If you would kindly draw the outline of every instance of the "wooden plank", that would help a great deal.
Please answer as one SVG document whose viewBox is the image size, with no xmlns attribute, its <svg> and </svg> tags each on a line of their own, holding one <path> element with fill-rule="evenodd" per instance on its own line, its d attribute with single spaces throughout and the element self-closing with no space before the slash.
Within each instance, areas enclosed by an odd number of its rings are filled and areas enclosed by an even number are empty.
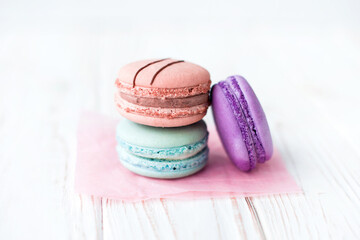
<svg viewBox="0 0 360 240">
<path fill-rule="evenodd" d="M 213 54 L 226 61 L 217 61 L 208 57 L 208 48 L 204 46 L 196 51 L 190 48 L 172 48 L 188 42 L 187 36 L 174 35 L 173 41 L 166 43 L 167 35 L 160 33 L 126 33 L 113 31 L 102 34 L 74 33 L 29 33 L 25 32 L 1 35 L 0 44 L 0 235 L 3 239 L 45 238 L 58 239 L 294 239 L 360 239 L 360 152 L 358 147 L 360 143 L 359 115 L 355 106 L 360 100 L 357 81 L 360 50 L 358 42 L 339 37 L 335 34 L 290 36 L 281 33 L 260 35 L 248 32 L 245 38 L 235 35 L 226 42 L 242 55 L 238 58 L 222 49 Z M 73 187 L 76 152 L 76 131 L 77 117 L 81 109 L 85 108 L 116 116 L 113 106 L 113 83 L 119 66 L 132 59 L 161 54 L 156 49 L 174 49 L 166 53 L 175 56 L 184 56 L 197 62 L 201 62 L 213 72 L 212 79 L 221 79 L 236 68 L 250 79 L 262 102 L 270 120 L 275 144 L 282 156 L 289 171 L 304 190 L 304 194 L 246 198 L 211 199 L 182 201 L 159 199 L 136 203 L 96 199 L 90 197 L 74 194 Z M 225 40 L 207 32 L 192 39 L 192 44 L 201 46 L 205 41 L 214 46 Z M 326 59 L 329 51 L 334 57 L 333 62 Z M 141 43 L 142 38 L 149 42 L 145 45 L 134 43 Z M 211 123 L 211 115 L 205 118 Z"/>
<path fill-rule="evenodd" d="M 240 239 L 253 239 L 262 237 L 262 233 L 257 221 L 253 215 L 254 209 L 248 205 L 247 200 L 243 198 L 232 198 L 229 199 L 189 200 L 184 201 L 178 200 L 168 200 L 162 199 L 156 200 L 144 201 L 137 203 L 130 203 L 119 201 L 107 201 L 104 206 L 104 239 L 117 239 L 121 238 L 128 239 Z"/>
<path fill-rule="evenodd" d="M 1 46 L 7 46 L 2 49 L 0 60 L 2 69 L 0 76 L 0 186 L 0 231 L 2 239 L 102 239 L 101 210 L 101 201 L 87 197 L 75 195 L 73 189 L 73 180 L 76 155 L 76 137 L 78 106 L 87 99 L 92 98 L 92 93 L 87 90 L 78 92 L 81 81 L 77 80 L 77 84 L 73 84 L 73 77 L 69 78 L 64 72 L 77 74 L 72 68 L 72 62 L 57 61 L 50 63 L 48 58 L 40 58 L 33 62 L 34 57 L 47 53 L 50 48 L 53 55 L 59 58 L 76 60 L 77 51 L 72 47 L 74 43 L 72 39 L 63 38 L 63 47 L 74 50 L 65 53 L 62 48 L 56 47 L 57 36 L 38 36 L 26 35 L 22 37 L 12 35 L 1 38 Z"/>
</svg>

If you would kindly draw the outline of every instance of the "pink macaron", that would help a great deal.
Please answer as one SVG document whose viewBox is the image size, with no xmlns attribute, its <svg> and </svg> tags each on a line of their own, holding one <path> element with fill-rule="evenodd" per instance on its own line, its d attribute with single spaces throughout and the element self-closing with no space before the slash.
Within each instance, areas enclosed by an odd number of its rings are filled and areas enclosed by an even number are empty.
<svg viewBox="0 0 360 240">
<path fill-rule="evenodd" d="M 229 157 L 238 168 L 244 171 L 248 171 L 254 168 L 257 163 L 263 163 L 271 158 L 273 151 L 273 146 L 270 131 L 265 114 L 258 99 L 250 85 L 243 77 L 237 75 L 231 76 L 226 79 L 213 86 L 211 95 L 212 99 L 212 107 L 214 118 L 218 132 L 224 147 Z"/>
<path fill-rule="evenodd" d="M 201 66 L 181 60 L 176 60 L 169 58 L 161 59 L 144 60 L 131 63 L 124 66 L 120 69 L 116 83 L 117 90 L 115 96 L 115 101 L 117 108 L 121 115 L 130 120 L 142 124 L 157 127 L 174 127 L 185 126 L 196 122 L 202 119 L 206 114 L 209 104 L 210 76 L 208 71 Z"/>
</svg>

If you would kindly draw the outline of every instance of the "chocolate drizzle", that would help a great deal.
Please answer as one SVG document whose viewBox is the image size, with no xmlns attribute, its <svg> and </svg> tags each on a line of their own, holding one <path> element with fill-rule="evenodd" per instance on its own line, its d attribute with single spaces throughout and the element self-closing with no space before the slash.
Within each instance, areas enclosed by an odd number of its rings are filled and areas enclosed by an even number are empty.
<svg viewBox="0 0 360 240">
<path fill-rule="evenodd" d="M 163 59 L 157 60 L 149 63 L 139 69 L 136 73 L 133 80 L 133 87 L 135 87 L 135 83 L 137 75 L 144 69 L 149 66 L 156 63 L 169 59 L 170 58 L 165 58 Z"/>
<path fill-rule="evenodd" d="M 151 86 L 155 80 L 156 76 L 163 70 L 168 67 L 174 64 L 180 63 L 185 61 L 183 60 L 177 60 L 179 61 L 175 61 L 168 64 L 159 69 L 154 75 L 150 84 Z"/>
</svg>

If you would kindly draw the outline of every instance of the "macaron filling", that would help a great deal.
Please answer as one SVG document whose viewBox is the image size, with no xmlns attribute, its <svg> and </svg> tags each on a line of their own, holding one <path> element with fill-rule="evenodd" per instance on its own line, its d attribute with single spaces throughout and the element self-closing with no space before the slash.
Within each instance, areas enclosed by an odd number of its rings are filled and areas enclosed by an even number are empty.
<svg viewBox="0 0 360 240">
<path fill-rule="evenodd" d="M 200 152 L 194 156 L 186 159 L 178 160 L 156 159 L 150 158 L 146 158 L 134 155 L 125 151 L 118 151 L 119 156 L 122 163 L 128 164 L 134 167 L 141 169 L 145 169 L 148 171 L 164 173 L 169 172 L 177 172 L 188 171 L 194 169 L 200 169 L 205 166 L 208 158 L 208 148 L 206 147 Z"/>
<path fill-rule="evenodd" d="M 257 130 L 255 126 L 254 121 L 251 115 L 249 107 L 244 95 L 238 82 L 235 77 L 231 77 L 224 81 L 220 82 L 219 85 L 230 105 L 233 111 L 242 135 L 242 138 L 245 144 L 248 154 L 250 164 L 249 169 L 254 168 L 257 162 L 263 163 L 266 159 L 266 156 L 264 148 L 257 134 Z"/>
<path fill-rule="evenodd" d="M 264 148 L 260 139 L 258 135 L 258 132 L 253 119 L 251 115 L 249 107 L 244 95 L 236 78 L 236 77 L 232 76 L 231 78 L 230 76 L 230 85 L 232 88 L 235 95 L 239 102 L 249 128 L 252 134 L 251 134 L 255 148 L 257 156 L 257 161 L 263 164 L 266 160 L 266 156 Z"/>
<path fill-rule="evenodd" d="M 154 148 L 138 146 L 127 142 L 117 136 L 118 147 L 117 145 L 118 151 L 123 150 L 128 152 L 137 156 L 148 158 L 157 159 L 176 159 L 176 160 L 189 158 L 195 155 L 204 149 L 207 145 L 208 133 L 204 138 L 197 142 L 192 144 L 188 144 L 183 146 L 168 148 Z"/>
<path fill-rule="evenodd" d="M 209 103 L 207 102 L 203 104 L 191 107 L 177 108 L 170 108 L 150 107 L 142 106 L 128 102 L 123 99 L 118 95 L 115 96 L 115 101 L 119 110 L 122 110 L 128 113 L 135 113 L 140 115 L 149 116 L 160 118 L 166 118 L 170 119 L 175 118 L 187 117 L 191 115 L 205 114 L 207 111 Z"/>
<path fill-rule="evenodd" d="M 174 108 L 178 108 L 191 107 L 203 104 L 208 102 L 208 94 L 206 93 L 188 97 L 177 98 L 157 97 L 145 97 L 133 95 L 121 92 L 119 94 L 121 98 L 133 104 L 148 107 Z"/>
<path fill-rule="evenodd" d="M 247 151 L 249 159 L 249 169 L 253 169 L 256 165 L 257 158 L 255 149 L 253 146 L 253 140 L 245 117 L 242 109 L 240 103 L 236 97 L 228 83 L 225 81 L 223 81 L 219 83 L 220 88 L 221 88 L 233 111 L 242 135 L 242 138 L 245 144 Z"/>
</svg>

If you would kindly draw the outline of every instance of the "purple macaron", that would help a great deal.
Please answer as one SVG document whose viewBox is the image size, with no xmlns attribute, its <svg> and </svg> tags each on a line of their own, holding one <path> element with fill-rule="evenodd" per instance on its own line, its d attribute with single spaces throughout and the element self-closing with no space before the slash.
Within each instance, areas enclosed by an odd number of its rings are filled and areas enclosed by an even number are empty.
<svg viewBox="0 0 360 240">
<path fill-rule="evenodd" d="M 271 158 L 273 151 L 272 139 L 266 117 L 258 99 L 248 82 L 242 76 L 231 76 L 224 80 L 213 86 L 212 91 L 212 109 L 217 129 L 223 145 L 229 157 L 238 168 L 244 171 L 249 171 L 255 167 L 258 162 L 263 163 Z"/>
</svg>

